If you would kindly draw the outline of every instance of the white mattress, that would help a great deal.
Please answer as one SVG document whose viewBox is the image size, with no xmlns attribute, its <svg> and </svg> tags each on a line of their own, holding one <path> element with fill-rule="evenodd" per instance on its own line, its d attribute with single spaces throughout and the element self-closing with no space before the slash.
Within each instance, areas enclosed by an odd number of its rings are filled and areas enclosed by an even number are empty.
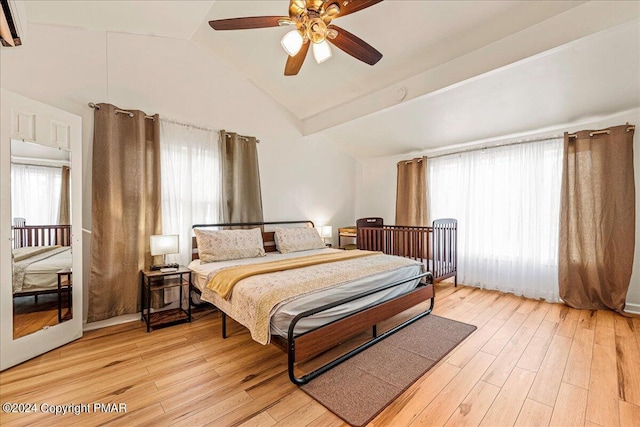
<svg viewBox="0 0 640 427">
<path fill-rule="evenodd" d="M 378 287 L 415 276 L 422 272 L 422 263 L 416 262 L 400 269 L 382 273 L 358 280 L 350 282 L 328 289 L 298 298 L 277 306 L 271 318 L 271 334 L 286 337 L 288 332 L 289 325 L 294 317 L 301 312 L 364 292 L 365 290 Z M 264 257 L 201 264 L 199 260 L 193 260 L 188 267 L 194 271 L 193 278 L 194 285 L 202 291 L 202 299 L 215 305 L 223 311 L 228 312 L 230 303 L 215 293 L 206 289 L 208 275 L 213 271 L 236 265 L 244 265 L 338 251 L 329 248 L 284 254 L 277 252 L 269 253 Z M 416 287 L 420 280 L 414 280 L 388 290 L 382 291 L 358 300 L 326 311 L 304 319 L 297 323 L 295 331 L 296 335 L 332 321 L 363 308 L 394 297 Z"/>
<path fill-rule="evenodd" d="M 48 290 L 53 288 L 57 288 L 57 271 L 66 268 L 72 267 L 72 259 L 71 246 L 67 250 L 63 251 L 45 259 L 32 263 L 27 267 L 22 288 L 22 291 L 30 291 Z"/>
</svg>

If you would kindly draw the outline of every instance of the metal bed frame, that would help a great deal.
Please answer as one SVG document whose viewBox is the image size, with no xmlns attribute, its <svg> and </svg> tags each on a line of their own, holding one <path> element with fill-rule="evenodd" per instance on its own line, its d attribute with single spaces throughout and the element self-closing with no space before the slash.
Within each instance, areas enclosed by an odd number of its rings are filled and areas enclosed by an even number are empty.
<svg viewBox="0 0 640 427">
<path fill-rule="evenodd" d="M 288 354 L 288 374 L 291 381 L 297 385 L 306 384 L 314 378 L 352 357 L 432 312 L 434 304 L 433 274 L 428 271 L 415 276 L 371 289 L 362 293 L 308 310 L 297 315 L 289 326 L 286 340 L 279 336 L 272 337 L 272 342 Z M 417 287 L 394 298 L 366 307 L 328 323 L 298 335 L 294 333 L 297 323 L 303 319 L 330 309 L 415 280 L 420 280 Z M 372 328 L 372 338 L 325 364 L 299 377 L 295 375 L 295 363 L 307 360 L 323 352 L 360 333 L 368 328 Z M 424 310 L 381 334 L 377 334 L 377 324 L 430 299 L 429 309 Z M 283 221 L 279 222 L 258 222 L 207 224 L 196 224 L 191 228 L 232 227 L 240 227 L 305 224 L 313 228 L 313 221 Z M 263 231 L 263 240 L 266 252 L 274 252 L 273 232 L 267 232 Z M 226 313 L 220 309 L 222 320 L 222 337 L 226 339 Z M 191 283 L 191 289 L 200 295 L 199 289 Z M 193 252 L 192 258 L 197 259 L 197 253 Z"/>
</svg>

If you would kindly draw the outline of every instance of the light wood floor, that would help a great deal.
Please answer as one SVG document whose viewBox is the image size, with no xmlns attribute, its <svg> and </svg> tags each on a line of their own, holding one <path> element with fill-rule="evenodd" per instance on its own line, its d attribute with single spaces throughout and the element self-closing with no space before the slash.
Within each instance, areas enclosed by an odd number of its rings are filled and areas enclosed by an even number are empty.
<svg viewBox="0 0 640 427">
<path fill-rule="evenodd" d="M 38 296 L 37 303 L 34 296 L 17 297 L 13 299 L 13 306 L 14 340 L 45 328 L 59 324 L 57 304 L 58 298 L 57 294 L 44 294 Z M 70 320 L 73 314 L 68 309 L 67 297 L 65 293 L 62 299 L 62 307 L 63 321 Z"/>
<path fill-rule="evenodd" d="M 607 311 L 574 310 L 558 304 L 549 304 L 500 293 L 444 283 L 438 286 L 435 314 L 473 324 L 479 327 L 470 337 L 413 385 L 372 422 L 377 426 L 485 425 L 638 426 L 640 419 L 640 318 L 626 318 Z M 8 426 L 99 425 L 150 425 L 341 426 L 340 420 L 290 383 L 286 374 L 286 356 L 273 346 L 262 346 L 251 341 L 245 330 L 231 324 L 232 336 L 225 340 L 220 339 L 220 319 L 217 313 L 197 313 L 195 322 L 146 333 L 142 323 L 136 322 L 86 333 L 82 339 L 1 373 L 0 384 L 1 402 L 32 403 L 53 405 L 107 403 L 126 404 L 126 414 L 97 412 L 60 416 L 39 412 L 32 414 L 1 414 L 0 424 Z"/>
</svg>

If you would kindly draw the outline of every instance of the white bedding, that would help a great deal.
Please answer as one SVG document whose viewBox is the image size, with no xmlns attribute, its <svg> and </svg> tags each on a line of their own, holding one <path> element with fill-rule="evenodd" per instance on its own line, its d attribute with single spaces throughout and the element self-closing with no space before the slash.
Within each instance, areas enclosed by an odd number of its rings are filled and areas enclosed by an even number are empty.
<svg viewBox="0 0 640 427">
<path fill-rule="evenodd" d="M 72 265 L 71 247 L 62 248 L 51 256 L 39 260 L 28 265 L 22 283 L 14 283 L 14 293 L 16 292 L 49 290 L 57 287 L 57 271 L 66 268 L 70 268 Z"/>
<path fill-rule="evenodd" d="M 271 318 L 271 334 L 286 337 L 291 320 L 298 314 L 307 310 L 364 292 L 366 290 L 418 275 L 422 272 L 422 264 L 417 261 L 403 268 L 382 273 L 350 282 L 328 289 L 298 298 L 277 306 Z M 208 275 L 213 271 L 236 265 L 244 265 L 305 256 L 329 252 L 339 250 L 327 248 L 283 254 L 276 252 L 270 252 L 264 257 L 200 264 L 200 260 L 193 260 L 188 267 L 194 271 L 193 278 L 194 285 L 202 292 L 202 299 L 213 304 L 229 315 L 231 308 L 231 303 L 206 287 Z M 295 334 L 299 334 L 342 317 L 359 309 L 397 296 L 417 286 L 418 279 L 385 291 L 382 291 L 362 299 L 323 312 L 302 320 L 296 325 Z"/>
</svg>

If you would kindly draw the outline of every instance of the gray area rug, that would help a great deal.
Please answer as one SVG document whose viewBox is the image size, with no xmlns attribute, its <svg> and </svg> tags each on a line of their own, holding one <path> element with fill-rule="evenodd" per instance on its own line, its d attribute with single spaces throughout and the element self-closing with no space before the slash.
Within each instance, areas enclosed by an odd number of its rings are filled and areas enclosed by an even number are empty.
<svg viewBox="0 0 640 427">
<path fill-rule="evenodd" d="M 352 426 L 362 426 L 369 422 L 406 389 L 475 330 L 475 326 L 432 315 L 428 315 L 316 378 L 300 388 Z"/>
</svg>

